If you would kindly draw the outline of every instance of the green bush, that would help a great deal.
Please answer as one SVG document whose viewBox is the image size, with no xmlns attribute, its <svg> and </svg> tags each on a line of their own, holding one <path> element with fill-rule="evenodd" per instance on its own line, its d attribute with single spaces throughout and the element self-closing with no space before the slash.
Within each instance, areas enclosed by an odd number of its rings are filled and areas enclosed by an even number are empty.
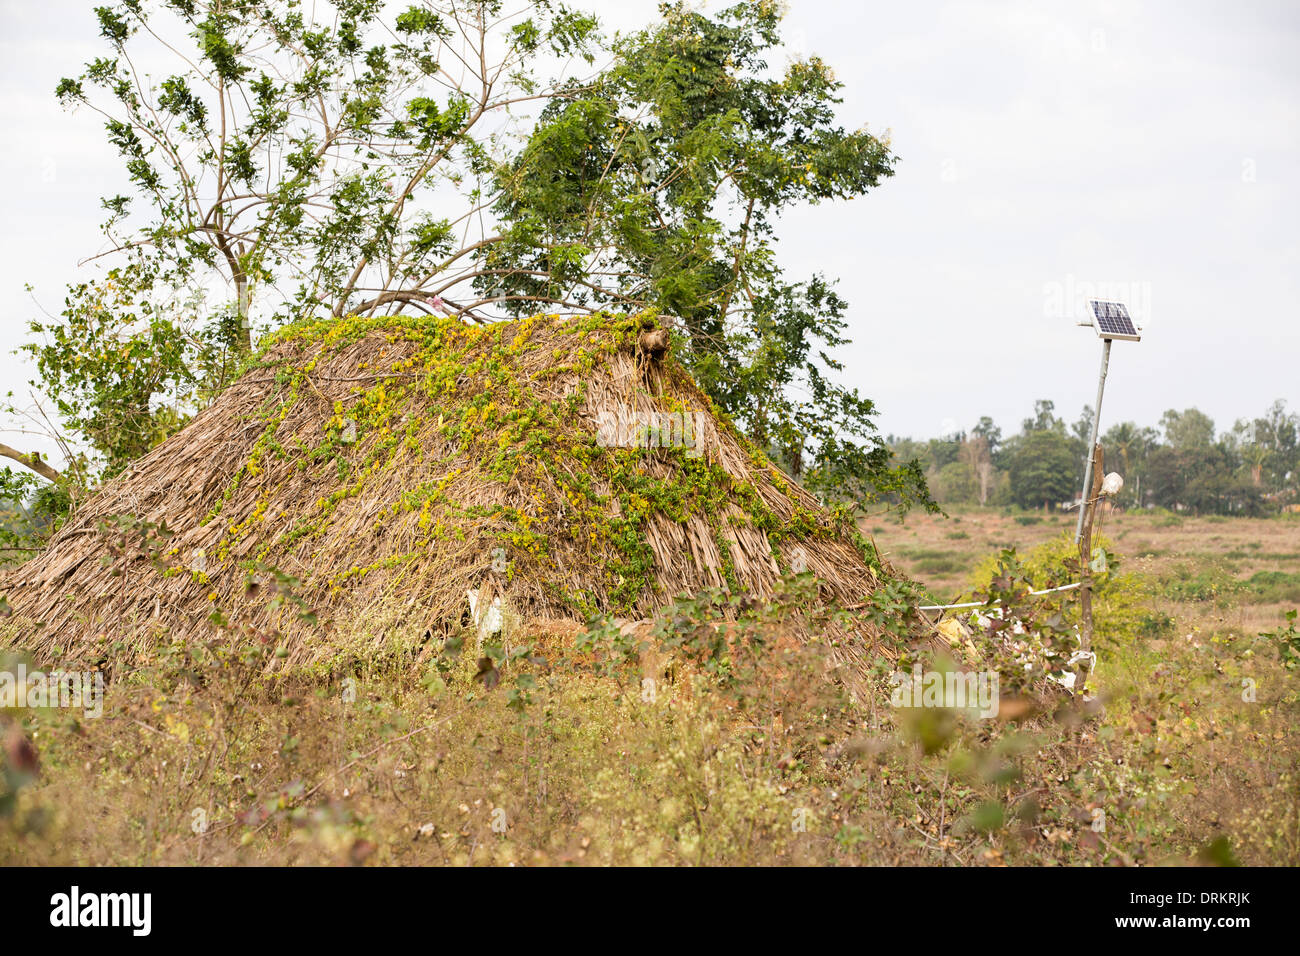
<svg viewBox="0 0 1300 956">
<path fill-rule="evenodd" d="M 1256 603 L 1276 603 L 1300 601 L 1300 574 L 1273 570 L 1256 572 L 1246 583 L 1247 592 Z"/>
<path fill-rule="evenodd" d="M 1159 638 L 1166 637 L 1173 633 L 1175 620 L 1172 616 L 1161 610 L 1153 610 L 1139 616 L 1137 623 L 1137 633 L 1141 636 L 1147 638 Z"/>
<path fill-rule="evenodd" d="M 1097 535 L 1094 540 L 1095 548 L 1106 552 L 1109 571 L 1094 577 L 1093 602 L 1094 635 L 1098 647 L 1129 642 L 1139 637 L 1159 636 L 1172 630 L 1173 621 L 1166 612 L 1155 604 L 1156 595 L 1151 583 L 1139 574 L 1120 572 L 1122 560 L 1114 551 L 1114 544 L 1105 535 Z M 1036 591 L 1079 581 L 1078 554 L 1072 532 L 1066 531 L 1027 552 L 1021 565 Z M 998 570 L 999 556 L 991 555 L 978 564 L 971 580 L 971 592 L 984 592 Z M 1067 622 L 1074 623 L 1079 619 L 1078 591 L 1060 592 L 1048 597 L 1059 602 L 1061 612 Z"/>
<path fill-rule="evenodd" d="M 1271 642 L 1276 644 L 1280 659 L 1288 669 L 1295 669 L 1300 663 L 1300 628 L 1296 628 L 1297 611 L 1293 609 L 1286 612 L 1285 617 L 1287 623 L 1285 627 L 1280 627 L 1273 631 L 1261 632 L 1259 636 Z"/>
<path fill-rule="evenodd" d="M 960 573 L 968 567 L 968 562 L 960 556 L 940 557 L 923 559 L 917 562 L 915 568 L 918 573 L 929 574 L 939 574 L 943 575 Z"/>
<path fill-rule="evenodd" d="M 1164 577 L 1161 583 L 1166 596 L 1175 601 L 1196 602 L 1213 602 L 1224 607 L 1228 600 L 1242 591 L 1243 585 L 1220 566 L 1195 569 L 1185 563 L 1178 566 Z"/>
<path fill-rule="evenodd" d="M 1153 524 L 1158 527 L 1178 527 L 1182 525 L 1184 520 L 1182 516 L 1174 512 L 1162 508 L 1156 509 L 1152 512 L 1153 520 Z"/>
</svg>

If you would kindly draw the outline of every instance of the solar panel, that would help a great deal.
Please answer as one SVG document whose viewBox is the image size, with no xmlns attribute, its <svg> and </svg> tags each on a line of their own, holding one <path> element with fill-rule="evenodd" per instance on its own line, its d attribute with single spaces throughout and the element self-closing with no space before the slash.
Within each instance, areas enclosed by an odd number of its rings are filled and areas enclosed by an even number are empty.
<svg viewBox="0 0 1300 956">
<path fill-rule="evenodd" d="M 1090 303 L 1093 311 L 1094 325 L 1099 336 L 1103 338 L 1139 341 L 1141 336 L 1133 323 L 1125 306 L 1121 303 L 1092 300 Z"/>
</svg>

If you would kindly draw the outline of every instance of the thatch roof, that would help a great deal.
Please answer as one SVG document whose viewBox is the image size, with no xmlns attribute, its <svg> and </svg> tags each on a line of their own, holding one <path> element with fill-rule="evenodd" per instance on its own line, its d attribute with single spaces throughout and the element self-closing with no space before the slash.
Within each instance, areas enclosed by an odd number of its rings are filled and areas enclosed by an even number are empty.
<svg viewBox="0 0 1300 956">
<path fill-rule="evenodd" d="M 737 434 L 665 349 L 652 317 L 540 317 L 479 327 L 450 318 L 395 317 L 312 322 L 286 328 L 252 368 L 184 428 L 107 484 L 78 510 L 41 555 L 0 576 L 14 615 L 7 627 L 17 644 L 41 655 L 137 654 L 174 637 L 210 639 L 214 608 L 238 631 L 273 633 L 291 665 L 324 665 L 359 647 L 411 649 L 447 635 L 464 622 L 467 590 L 502 599 L 523 619 L 586 618 L 594 613 L 645 618 L 680 594 L 716 587 L 764 598 L 793 565 L 815 573 L 823 598 L 842 606 L 860 605 L 886 573 L 848 521 L 834 517 Z M 866 626 L 848 625 L 843 655 L 861 658 L 875 640 Z M 637 427 L 659 426 L 676 447 L 626 447 Z M 276 584 L 295 578 L 290 601 Z M 316 624 L 301 619 L 304 606 L 316 613 Z"/>
</svg>

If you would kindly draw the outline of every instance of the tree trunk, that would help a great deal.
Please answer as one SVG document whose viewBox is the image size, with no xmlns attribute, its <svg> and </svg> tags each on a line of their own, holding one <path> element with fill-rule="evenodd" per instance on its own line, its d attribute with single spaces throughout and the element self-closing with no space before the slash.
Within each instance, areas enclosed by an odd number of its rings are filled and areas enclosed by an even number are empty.
<svg viewBox="0 0 1300 956">
<path fill-rule="evenodd" d="M 237 342 L 242 353 L 248 353 L 252 351 L 249 314 L 250 308 L 247 278 L 241 274 L 236 274 L 235 279 L 237 301 L 238 323 Z"/>
</svg>

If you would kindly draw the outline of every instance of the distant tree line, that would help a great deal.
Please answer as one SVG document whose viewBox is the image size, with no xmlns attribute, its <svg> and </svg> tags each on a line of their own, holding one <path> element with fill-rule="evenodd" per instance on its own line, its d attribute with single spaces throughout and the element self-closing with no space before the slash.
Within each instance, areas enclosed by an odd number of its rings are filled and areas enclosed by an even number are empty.
<svg viewBox="0 0 1300 956">
<path fill-rule="evenodd" d="M 1201 514 L 1263 515 L 1300 502 L 1300 415 L 1288 411 L 1284 400 L 1277 400 L 1258 418 L 1237 420 L 1229 430 L 1216 434 L 1215 422 L 1198 408 L 1165 411 L 1156 429 L 1127 421 L 1112 425 L 1101 434 L 1106 470 L 1121 473 L 1125 484 L 1115 503 L 1128 508 L 1163 508 Z M 1078 497 L 1081 489 L 1094 411 L 1087 405 L 1072 425 L 1056 415 L 1053 401 L 1039 400 L 1018 434 L 1005 438 L 993 420 L 985 415 L 971 430 L 922 441 L 891 436 L 886 439 L 897 460 L 921 462 L 935 499 L 946 505 L 979 505 L 1053 509 Z"/>
</svg>

